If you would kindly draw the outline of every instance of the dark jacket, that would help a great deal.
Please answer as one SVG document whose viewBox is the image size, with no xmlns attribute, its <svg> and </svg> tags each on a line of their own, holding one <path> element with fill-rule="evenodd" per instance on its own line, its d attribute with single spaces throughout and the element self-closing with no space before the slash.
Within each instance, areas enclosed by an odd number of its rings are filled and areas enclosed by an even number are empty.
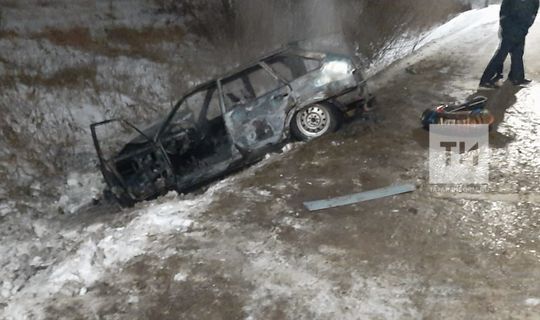
<svg viewBox="0 0 540 320">
<path fill-rule="evenodd" d="M 500 13 L 500 20 L 503 36 L 510 37 L 517 41 L 522 41 L 528 33 L 528 31 L 534 22 L 539 8 L 539 0 L 503 0 Z"/>
</svg>

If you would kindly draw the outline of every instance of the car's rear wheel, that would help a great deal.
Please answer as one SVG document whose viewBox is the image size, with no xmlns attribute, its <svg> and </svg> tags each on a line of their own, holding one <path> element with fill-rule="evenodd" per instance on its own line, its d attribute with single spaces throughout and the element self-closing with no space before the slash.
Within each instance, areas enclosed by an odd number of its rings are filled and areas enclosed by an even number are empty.
<svg viewBox="0 0 540 320">
<path fill-rule="evenodd" d="M 296 113 L 291 124 L 291 129 L 293 136 L 299 140 L 306 141 L 314 139 L 335 131 L 338 129 L 341 123 L 341 112 L 329 103 L 317 103 L 303 108 Z"/>
</svg>

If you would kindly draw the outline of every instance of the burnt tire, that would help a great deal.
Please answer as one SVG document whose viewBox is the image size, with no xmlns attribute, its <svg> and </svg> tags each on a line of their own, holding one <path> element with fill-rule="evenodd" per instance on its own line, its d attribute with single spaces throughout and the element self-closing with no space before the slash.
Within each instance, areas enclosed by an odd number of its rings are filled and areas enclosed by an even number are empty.
<svg viewBox="0 0 540 320">
<path fill-rule="evenodd" d="M 294 138 L 303 141 L 307 141 L 318 138 L 325 135 L 336 131 L 341 126 L 343 115 L 339 110 L 331 104 L 326 102 L 321 102 L 319 103 L 313 104 L 300 109 L 294 116 L 291 122 L 291 132 Z"/>
</svg>

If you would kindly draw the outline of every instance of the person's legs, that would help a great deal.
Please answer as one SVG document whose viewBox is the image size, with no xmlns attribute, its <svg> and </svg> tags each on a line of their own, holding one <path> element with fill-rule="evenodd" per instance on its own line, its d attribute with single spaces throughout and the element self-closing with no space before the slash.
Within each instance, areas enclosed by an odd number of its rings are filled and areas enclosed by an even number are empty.
<svg viewBox="0 0 540 320">
<path fill-rule="evenodd" d="M 525 39 L 517 42 L 512 46 L 510 53 L 511 55 L 511 70 L 509 75 L 509 79 L 513 82 L 522 82 L 525 78 L 524 66 L 523 59 L 525 43 Z"/>
<path fill-rule="evenodd" d="M 503 74 L 504 64 L 505 63 L 501 63 L 501 64 L 497 66 L 497 71 L 496 76 L 492 79 L 495 81 L 497 81 L 504 78 Z"/>
<path fill-rule="evenodd" d="M 493 79 L 494 82 L 496 82 L 499 80 L 504 78 L 503 74 L 504 66 L 504 61 L 498 65 L 497 68 L 497 73 L 495 77 Z M 499 38 L 501 42 L 502 40 L 502 29 L 500 29 L 499 34 Z"/>
<path fill-rule="evenodd" d="M 502 67 L 510 51 L 511 47 L 511 42 L 507 40 L 503 37 L 501 41 L 500 45 L 498 49 L 486 68 L 484 72 L 480 81 L 481 84 L 488 83 L 492 83 L 494 79 L 501 70 L 502 74 Z"/>
</svg>

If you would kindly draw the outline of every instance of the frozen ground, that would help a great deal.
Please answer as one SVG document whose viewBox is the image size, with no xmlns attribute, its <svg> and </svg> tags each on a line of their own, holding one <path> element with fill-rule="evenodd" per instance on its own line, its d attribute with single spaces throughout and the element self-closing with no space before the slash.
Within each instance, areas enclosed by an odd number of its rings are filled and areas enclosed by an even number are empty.
<svg viewBox="0 0 540 320">
<path fill-rule="evenodd" d="M 492 154 L 490 191 L 471 200 L 467 195 L 443 195 L 432 193 L 427 182 L 427 134 L 418 128 L 419 114 L 430 105 L 475 94 L 479 75 L 497 44 L 497 6 L 465 13 L 428 36 L 429 43 L 417 54 L 396 64 L 373 81 L 381 107 L 377 113 L 378 123 L 355 121 L 332 136 L 307 144 L 294 144 L 257 165 L 217 183 L 198 194 L 183 196 L 173 194 L 122 212 L 112 205 L 91 206 L 78 215 L 45 218 L 13 213 L 12 207 L 24 208 L 25 203 L 8 203 L 0 209 L 2 220 L 0 252 L 0 317 L 11 319 L 460 319 L 538 319 L 540 315 L 540 204 L 504 196 L 539 192 L 538 129 L 540 122 L 540 84 L 519 91 L 507 84 L 498 91 L 484 92 L 497 119 L 497 130 L 491 134 Z M 302 209 L 303 201 L 386 186 L 401 181 L 414 181 L 420 190 L 411 194 L 313 214 Z M 69 199 L 91 198 L 94 191 L 87 186 L 98 186 L 93 175 L 73 176 L 66 182 L 71 192 L 62 207 L 69 212 L 78 208 Z M 540 62 L 536 58 L 540 43 L 540 23 L 536 24 L 528 40 L 527 57 L 528 76 L 540 80 Z"/>
<path fill-rule="evenodd" d="M 324 1 L 277 1 L 169 0 L 82 0 L 75 2 L 67 0 L 0 0 L 0 135 L 0 176 L 4 183 L 0 185 L 0 207 L 12 206 L 7 202 L 15 198 L 31 210 L 46 211 L 36 199 L 59 199 L 64 188 L 58 188 L 64 180 L 76 181 L 67 175 L 75 170 L 84 176 L 79 180 L 88 180 L 95 170 L 96 161 L 88 126 L 93 122 L 121 117 L 143 127 L 161 117 L 188 88 L 284 44 L 299 41 L 304 45 L 341 51 L 354 51 L 364 62 L 372 64 L 369 70 L 379 70 L 396 59 L 412 52 L 420 34 L 455 13 L 464 10 L 464 0 L 447 0 L 442 5 L 432 0 L 403 0 L 395 12 L 388 14 L 385 0 L 370 2 L 366 0 Z M 70 203 L 63 197 L 60 208 L 67 212 L 74 211 L 81 203 Z M 113 130 L 109 137 L 118 138 L 119 130 Z M 383 15 L 389 19 L 377 19 Z"/>
</svg>

